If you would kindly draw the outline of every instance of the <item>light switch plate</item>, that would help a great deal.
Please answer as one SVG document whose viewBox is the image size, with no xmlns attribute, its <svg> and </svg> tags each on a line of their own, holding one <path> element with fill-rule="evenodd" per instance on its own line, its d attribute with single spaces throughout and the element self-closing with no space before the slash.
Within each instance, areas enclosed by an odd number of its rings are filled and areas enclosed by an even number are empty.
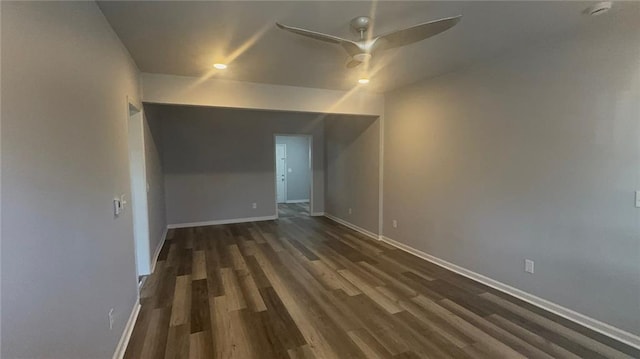
<svg viewBox="0 0 640 359">
<path fill-rule="evenodd" d="M 114 214 L 115 216 L 119 216 L 121 214 L 122 210 L 122 202 L 120 198 L 114 198 L 113 202 L 114 210 Z"/>
<path fill-rule="evenodd" d="M 640 191 L 635 191 L 635 206 L 636 208 L 640 208 Z"/>
</svg>

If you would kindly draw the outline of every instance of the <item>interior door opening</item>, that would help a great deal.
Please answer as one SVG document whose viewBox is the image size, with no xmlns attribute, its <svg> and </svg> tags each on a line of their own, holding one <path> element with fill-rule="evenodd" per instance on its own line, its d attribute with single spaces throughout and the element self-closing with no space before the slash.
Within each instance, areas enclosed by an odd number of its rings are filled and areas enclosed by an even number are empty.
<svg viewBox="0 0 640 359">
<path fill-rule="evenodd" d="M 276 213 L 279 218 L 286 217 L 307 216 L 311 213 L 313 197 L 312 174 L 312 160 L 311 151 L 312 137 L 308 135 L 275 135 L 275 164 L 276 198 Z"/>
</svg>

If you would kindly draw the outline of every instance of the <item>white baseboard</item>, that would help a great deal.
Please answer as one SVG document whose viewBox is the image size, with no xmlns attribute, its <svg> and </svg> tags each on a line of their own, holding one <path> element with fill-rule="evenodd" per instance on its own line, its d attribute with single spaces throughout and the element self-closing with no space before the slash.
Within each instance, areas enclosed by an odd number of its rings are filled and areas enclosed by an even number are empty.
<svg viewBox="0 0 640 359">
<path fill-rule="evenodd" d="M 323 216 L 326 214 L 323 212 L 314 212 L 310 213 L 310 216 Z"/>
<path fill-rule="evenodd" d="M 113 355 L 113 359 L 121 359 L 123 358 L 136 322 L 141 306 L 138 298 L 130 315 L 126 324 L 122 335 L 119 342 Z"/>
<path fill-rule="evenodd" d="M 286 202 L 287 204 L 300 203 L 310 202 L 309 199 L 300 199 L 298 200 L 286 200 Z"/>
<path fill-rule="evenodd" d="M 197 222 L 184 223 L 170 224 L 166 227 L 169 229 L 183 228 L 203 226 L 217 225 L 228 224 L 241 223 L 261 221 L 273 220 L 277 219 L 277 216 L 271 215 L 273 216 L 253 217 L 238 218 L 230 219 L 216 220 Z"/>
<path fill-rule="evenodd" d="M 169 228 L 167 226 L 164 231 L 161 240 L 156 248 L 153 258 L 153 262 L 151 264 L 151 272 L 152 274 L 155 270 L 155 269 L 160 252 L 166 240 Z"/>
<path fill-rule="evenodd" d="M 325 217 L 345 226 L 350 228 L 367 236 L 373 239 L 378 240 L 380 239 L 378 234 L 376 234 L 363 228 L 337 217 L 327 213 L 323 213 Z"/>
<path fill-rule="evenodd" d="M 387 243 L 407 252 L 444 268 L 452 271 L 505 293 L 548 311 L 607 336 L 634 347 L 640 349 L 640 337 L 631 333 L 625 331 L 567 308 L 493 279 L 467 269 L 434 256 L 426 253 L 384 236 L 379 237 Z"/>
</svg>

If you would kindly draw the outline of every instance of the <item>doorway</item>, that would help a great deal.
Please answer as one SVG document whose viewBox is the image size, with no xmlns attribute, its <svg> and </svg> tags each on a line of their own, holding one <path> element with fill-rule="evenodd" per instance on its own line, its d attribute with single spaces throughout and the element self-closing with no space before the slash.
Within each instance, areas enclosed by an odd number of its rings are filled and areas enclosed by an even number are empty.
<svg viewBox="0 0 640 359">
<path fill-rule="evenodd" d="M 275 135 L 276 212 L 278 217 L 285 217 L 308 216 L 311 212 L 313 196 L 312 182 L 312 158 L 311 154 L 312 136 L 308 135 L 283 135 Z"/>
<path fill-rule="evenodd" d="M 147 198 L 147 186 L 145 160 L 144 131 L 144 120 L 142 111 L 129 102 L 128 135 L 128 142 L 129 162 L 131 189 L 131 206 L 133 221 L 136 269 L 139 282 L 143 277 L 151 273 L 150 249 Z"/>
</svg>

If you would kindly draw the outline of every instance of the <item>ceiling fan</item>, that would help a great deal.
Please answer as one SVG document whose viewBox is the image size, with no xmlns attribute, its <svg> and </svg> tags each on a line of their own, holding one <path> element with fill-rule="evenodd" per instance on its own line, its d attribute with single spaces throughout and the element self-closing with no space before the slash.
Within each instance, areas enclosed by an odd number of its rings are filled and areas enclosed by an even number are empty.
<svg viewBox="0 0 640 359">
<path fill-rule="evenodd" d="M 347 68 L 353 68 L 369 60 L 375 52 L 407 45 L 419 41 L 423 40 L 447 30 L 457 24 L 461 20 L 462 15 L 445 18 L 416 25 L 405 29 L 399 30 L 383 35 L 367 38 L 365 33 L 371 28 L 371 18 L 364 16 L 360 16 L 353 19 L 350 23 L 351 27 L 360 34 L 360 39 L 356 41 L 345 39 L 335 36 L 309 30 L 284 25 L 276 22 L 278 27 L 296 34 L 322 41 L 337 44 L 347 51 L 350 57 L 346 65 Z"/>
</svg>

